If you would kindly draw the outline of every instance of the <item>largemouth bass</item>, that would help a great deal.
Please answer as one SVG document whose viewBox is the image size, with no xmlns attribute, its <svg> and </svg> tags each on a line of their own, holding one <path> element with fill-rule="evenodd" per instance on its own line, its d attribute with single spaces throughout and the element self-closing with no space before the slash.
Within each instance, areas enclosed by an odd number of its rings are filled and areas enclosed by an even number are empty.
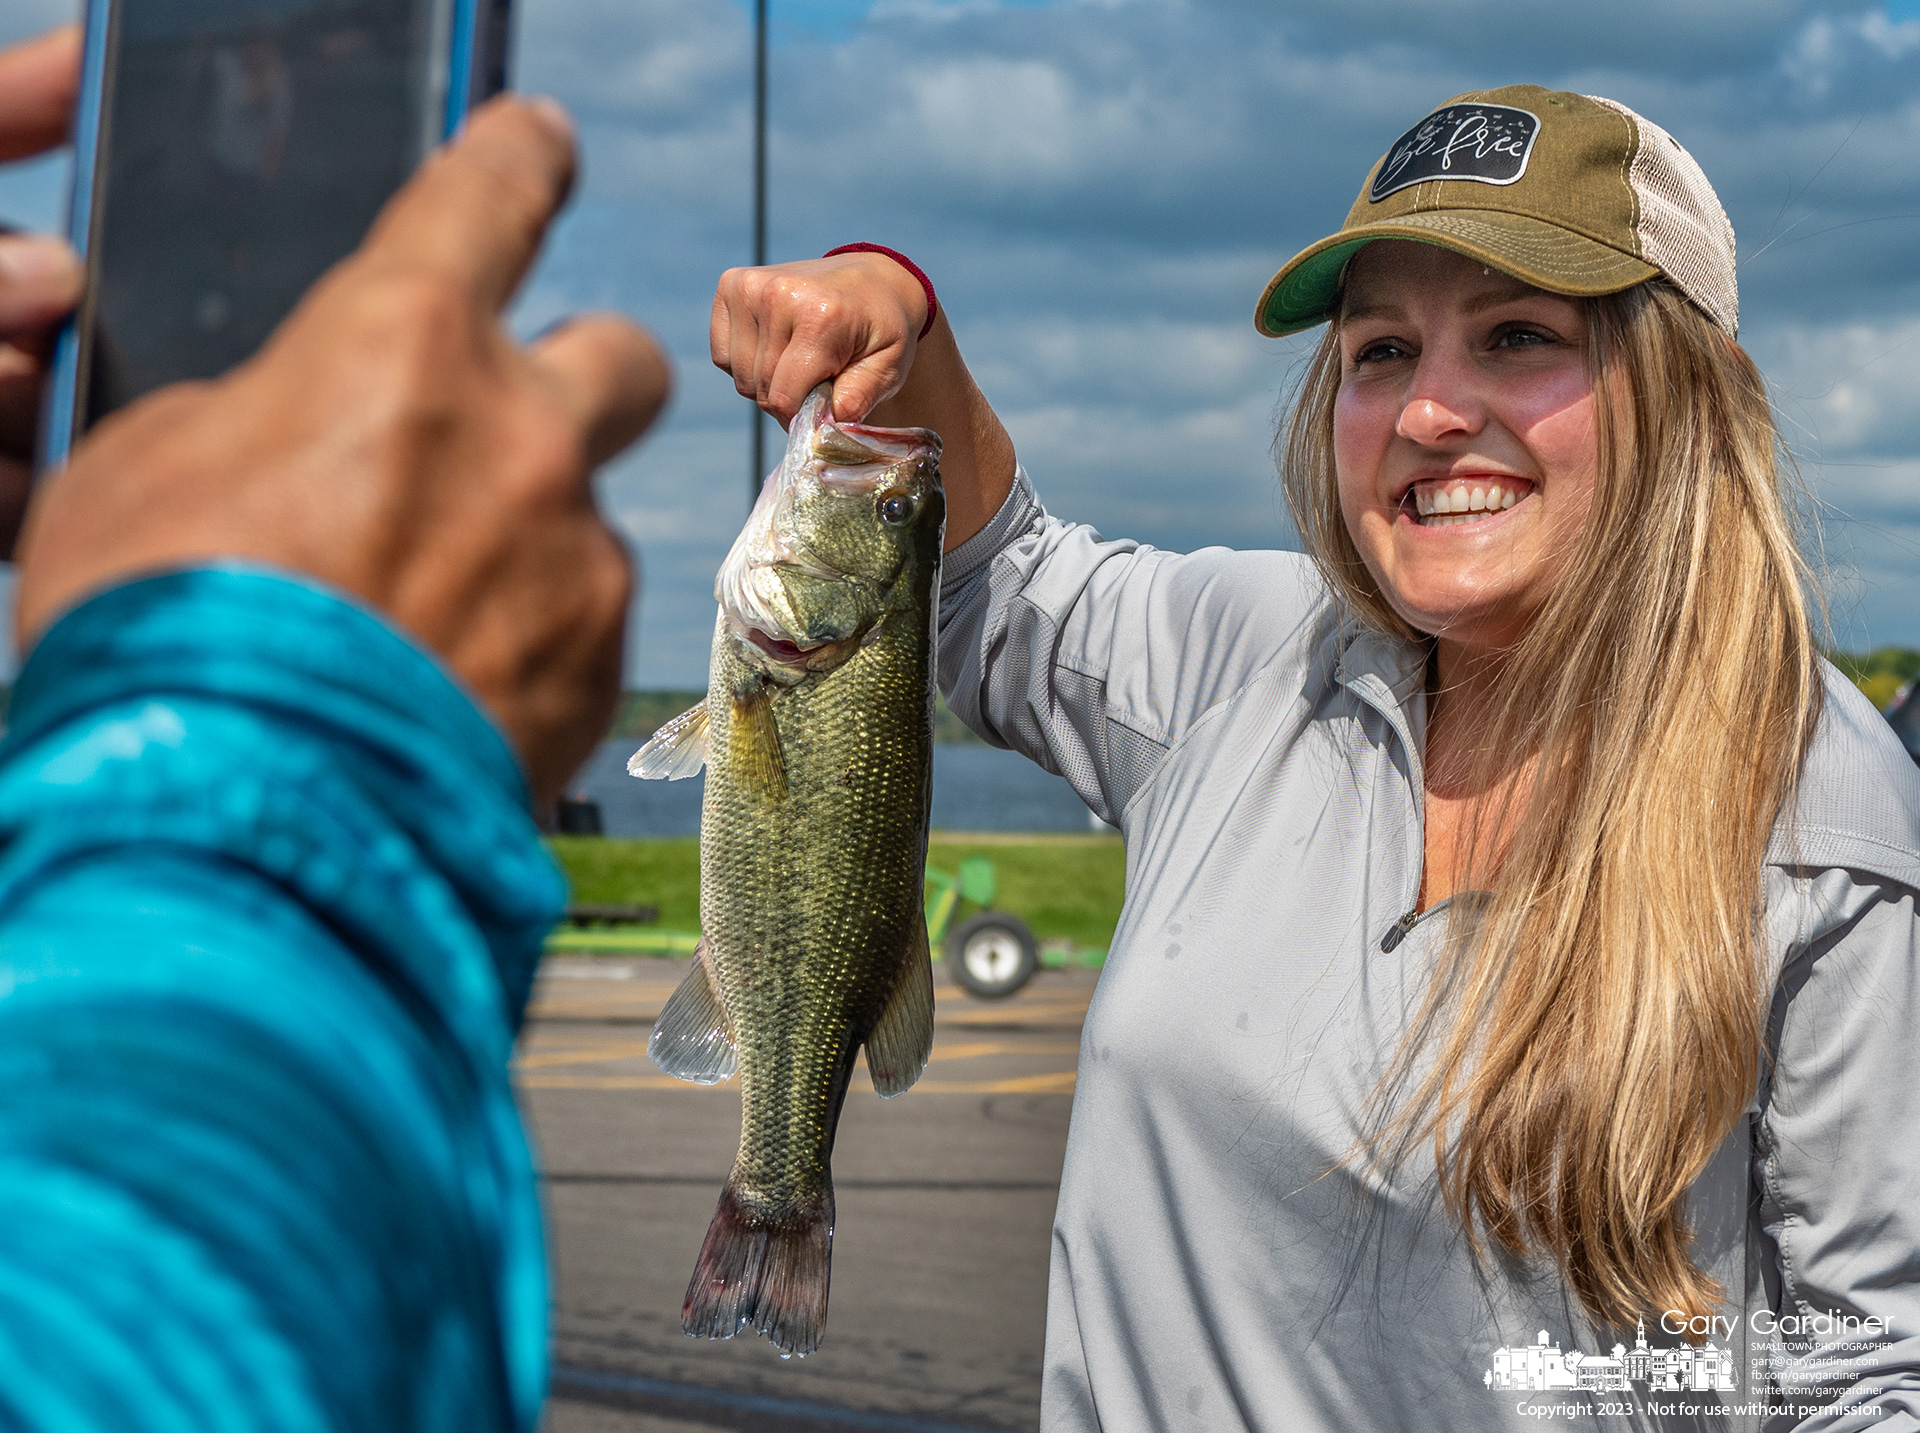
<svg viewBox="0 0 1920 1433">
<path fill-rule="evenodd" d="M 789 1355 L 817 1349 L 826 1319 L 834 1209 L 830 1156 L 839 1114 L 861 1046 L 877 1093 L 892 1098 L 915 1083 L 931 1050 L 933 994 L 923 902 L 934 713 L 934 608 L 945 515 L 935 434 L 832 422 L 829 385 L 811 393 L 790 427 L 787 448 L 715 581 L 719 604 L 706 701 L 662 728 L 628 763 L 635 776 L 677 778 L 707 769 L 701 828 L 701 941 L 694 968 L 661 1013 L 648 1046 L 653 1061 L 673 1076 L 709 1084 L 740 1073 L 743 1117 L 740 1143 L 686 1294 L 682 1328 L 693 1337 L 725 1338 L 750 1325 Z"/>
</svg>

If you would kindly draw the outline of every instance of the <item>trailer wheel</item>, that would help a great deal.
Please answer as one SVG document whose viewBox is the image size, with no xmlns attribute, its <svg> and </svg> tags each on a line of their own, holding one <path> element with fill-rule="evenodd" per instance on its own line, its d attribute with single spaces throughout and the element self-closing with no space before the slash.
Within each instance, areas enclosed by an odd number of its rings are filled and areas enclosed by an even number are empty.
<svg viewBox="0 0 1920 1433">
<path fill-rule="evenodd" d="M 1013 995 L 1030 981 L 1038 967 L 1037 943 L 1030 929 L 1015 916 L 990 911 L 977 914 L 957 927 L 949 936 L 945 945 L 946 960 L 955 983 L 977 998 L 998 999 Z"/>
</svg>

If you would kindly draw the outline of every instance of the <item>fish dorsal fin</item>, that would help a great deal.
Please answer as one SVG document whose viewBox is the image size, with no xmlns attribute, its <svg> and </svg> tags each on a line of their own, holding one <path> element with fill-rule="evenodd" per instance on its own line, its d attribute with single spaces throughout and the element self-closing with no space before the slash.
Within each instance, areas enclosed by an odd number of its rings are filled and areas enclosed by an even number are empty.
<svg viewBox="0 0 1920 1433">
<path fill-rule="evenodd" d="M 770 692 L 763 689 L 743 698 L 737 696 L 732 703 L 729 748 L 729 759 L 745 789 L 764 799 L 783 802 L 787 794 L 787 782 L 782 749 Z"/>
<path fill-rule="evenodd" d="M 662 1009 L 648 1043 L 648 1054 L 657 1067 L 676 1078 L 703 1085 L 717 1084 L 729 1078 L 738 1067 L 734 1038 L 710 966 L 706 941 L 702 939 L 691 971 Z"/>
<path fill-rule="evenodd" d="M 696 775 L 706 763 L 708 752 L 708 709 L 703 702 L 665 723 L 630 759 L 627 768 L 630 775 L 643 779 L 683 779 Z"/>
<path fill-rule="evenodd" d="M 933 1015 L 934 1003 L 930 952 L 925 924 L 916 911 L 910 947 L 887 1006 L 866 1041 L 866 1059 L 876 1092 L 885 1099 L 904 1093 L 917 1081 L 929 1057 L 933 1040 Z"/>
</svg>

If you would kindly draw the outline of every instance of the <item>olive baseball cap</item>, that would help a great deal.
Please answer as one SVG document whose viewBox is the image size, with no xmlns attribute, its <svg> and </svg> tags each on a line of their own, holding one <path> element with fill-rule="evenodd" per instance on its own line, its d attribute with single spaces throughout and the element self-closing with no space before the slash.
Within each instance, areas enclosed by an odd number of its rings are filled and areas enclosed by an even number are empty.
<svg viewBox="0 0 1920 1433">
<path fill-rule="evenodd" d="M 1609 295 L 1662 273 L 1731 336 L 1737 335 L 1738 304 L 1733 229 L 1699 165 L 1667 132 L 1612 100 L 1524 85 L 1461 94 L 1438 107 L 1400 137 L 1373 167 L 1341 230 L 1301 251 L 1278 272 L 1260 297 L 1254 318 L 1259 332 L 1277 338 L 1329 319 L 1345 266 L 1367 243 L 1383 238 L 1408 239 L 1454 250 L 1547 291 L 1573 296 Z"/>
</svg>

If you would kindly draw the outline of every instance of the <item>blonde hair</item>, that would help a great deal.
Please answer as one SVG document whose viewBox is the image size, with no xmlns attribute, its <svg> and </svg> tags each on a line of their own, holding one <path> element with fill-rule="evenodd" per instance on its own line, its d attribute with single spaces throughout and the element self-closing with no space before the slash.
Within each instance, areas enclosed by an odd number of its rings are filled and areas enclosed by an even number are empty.
<svg viewBox="0 0 1920 1433">
<path fill-rule="evenodd" d="M 1380 1122 L 1364 1153 L 1393 1162 L 1421 1140 L 1432 1143 L 1442 1194 L 1478 1253 L 1485 1233 L 1509 1252 L 1551 1255 L 1591 1318 L 1618 1327 L 1659 1310 L 1705 1313 L 1724 1291 L 1691 1259 L 1685 1197 L 1756 1089 L 1768 990 L 1760 939 L 1763 863 L 1774 819 L 1790 795 L 1821 701 L 1801 560 L 1781 488 L 1784 465 L 1764 383 L 1747 353 L 1663 279 L 1586 303 L 1599 429 L 1594 503 L 1569 570 L 1504 662 L 1501 698 L 1474 754 L 1473 790 L 1508 792 L 1470 823 L 1461 887 L 1491 891 L 1472 919 L 1452 927 L 1424 1003 L 1374 1100 Z M 1331 434 L 1341 369 L 1337 317 L 1310 363 L 1281 439 L 1284 486 L 1306 548 L 1336 592 L 1364 623 L 1402 638 L 1424 640 L 1388 606 L 1341 518 Z M 1502 785 L 1516 751 L 1531 759 L 1529 779 Z"/>
</svg>

